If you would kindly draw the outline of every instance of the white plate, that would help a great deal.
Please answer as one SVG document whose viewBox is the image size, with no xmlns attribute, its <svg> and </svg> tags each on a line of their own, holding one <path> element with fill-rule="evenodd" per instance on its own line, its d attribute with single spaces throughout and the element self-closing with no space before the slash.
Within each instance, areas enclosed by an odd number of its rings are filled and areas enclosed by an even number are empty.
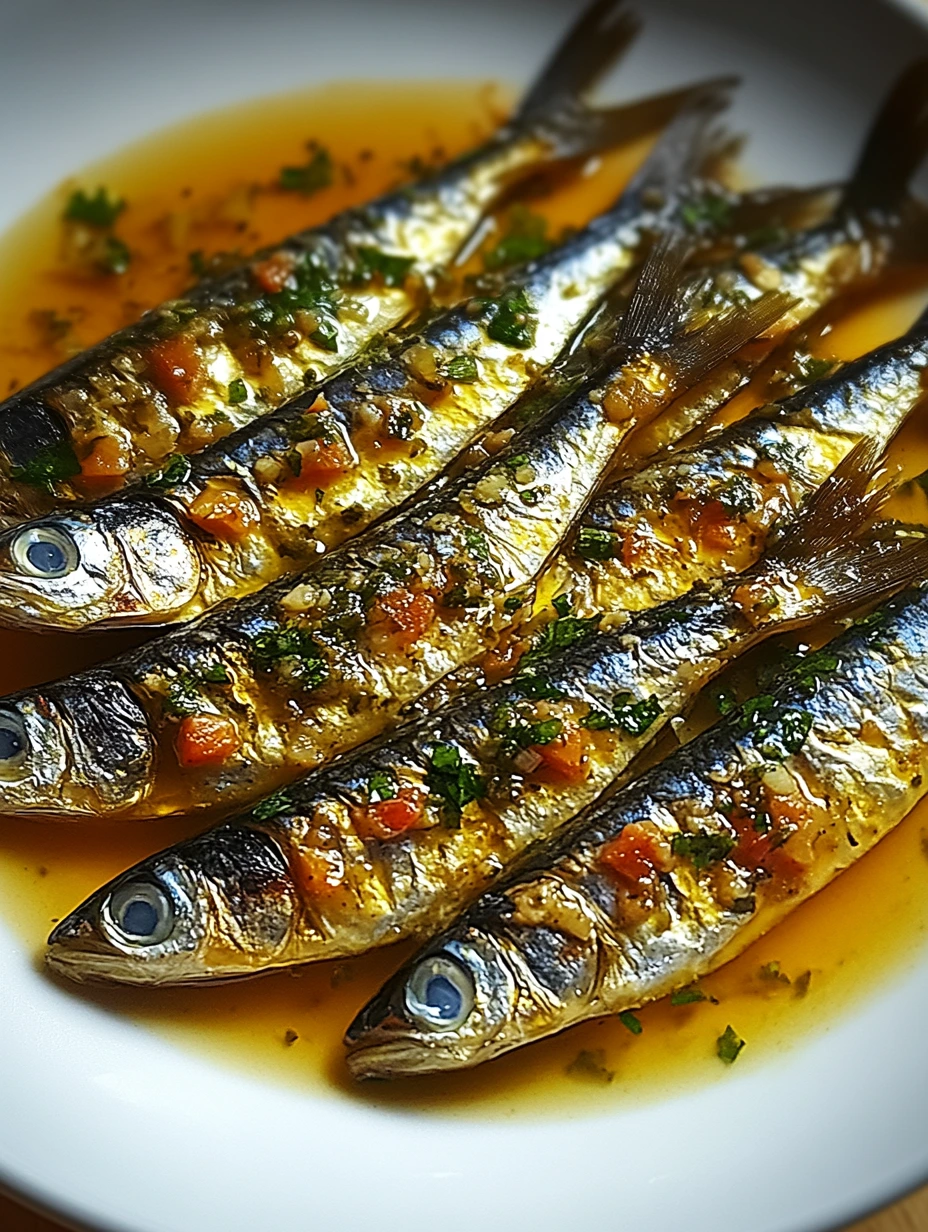
<svg viewBox="0 0 928 1232">
<path fill-rule="evenodd" d="M 785 1055 L 741 1066 L 710 1086 L 643 1107 L 529 1123 L 416 1117 L 322 1093 L 292 1093 L 211 1064 L 44 982 L 0 915 L 0 1178 L 39 1203 L 77 1220 L 121 1232 L 337 1232 L 530 1228 L 535 1232 L 627 1227 L 646 1232 L 814 1232 L 860 1215 L 928 1177 L 928 1062 L 923 1025 L 928 1018 L 928 962 L 909 969 L 868 1003 Z M 527 78 L 578 0 L 458 0 L 370 0 L 134 0 L 4 0 L 0 49 L 0 166 L 0 227 L 71 170 L 148 131 L 196 111 L 340 76 Z M 709 73 L 736 70 L 746 79 L 735 117 L 752 134 L 747 163 L 761 178 L 815 181 L 843 175 L 876 99 L 898 68 L 928 47 L 924 9 L 914 0 L 896 9 L 867 0 L 668 0 L 648 5 L 646 34 L 615 86 L 627 98 Z"/>
</svg>

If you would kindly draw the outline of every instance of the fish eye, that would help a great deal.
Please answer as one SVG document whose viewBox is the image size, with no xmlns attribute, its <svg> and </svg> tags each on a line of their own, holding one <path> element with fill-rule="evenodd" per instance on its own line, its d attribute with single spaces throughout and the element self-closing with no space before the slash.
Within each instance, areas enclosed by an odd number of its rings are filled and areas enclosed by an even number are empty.
<svg viewBox="0 0 928 1232">
<path fill-rule="evenodd" d="M 150 881 L 128 883 L 116 890 L 111 896 L 106 913 L 108 917 L 107 922 L 119 935 L 119 939 L 138 945 L 156 945 L 167 939 L 173 930 L 174 922 L 174 907 L 169 897 L 161 887 Z"/>
<path fill-rule="evenodd" d="M 30 576 L 49 579 L 62 577 L 74 571 L 79 563 L 79 555 L 76 543 L 68 533 L 54 526 L 37 526 L 22 530 L 12 541 L 10 550 L 13 559 L 21 572 Z"/>
<path fill-rule="evenodd" d="M 462 1025 L 475 1007 L 475 986 L 471 973 L 457 962 L 444 955 L 437 955 L 422 960 L 414 969 L 407 982 L 405 992 L 406 1009 L 418 1025 L 441 1029 L 454 1029 Z"/>
<path fill-rule="evenodd" d="M 24 723 L 20 716 L 11 712 L 0 712 L 0 778 L 9 776 L 23 767 L 29 750 L 29 742 Z"/>
</svg>

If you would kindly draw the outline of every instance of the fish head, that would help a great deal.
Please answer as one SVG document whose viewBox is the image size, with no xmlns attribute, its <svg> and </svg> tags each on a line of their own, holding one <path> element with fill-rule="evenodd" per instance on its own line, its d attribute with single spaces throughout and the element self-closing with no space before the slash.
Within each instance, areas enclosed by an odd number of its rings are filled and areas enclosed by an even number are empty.
<svg viewBox="0 0 928 1232">
<path fill-rule="evenodd" d="M 197 544 L 168 504 L 158 498 L 132 495 L 110 499 L 85 508 L 60 512 L 20 524 L 0 535 L 0 624 L 71 630 L 171 617 L 197 592 L 201 566 Z"/>
<path fill-rule="evenodd" d="M 53 685 L 4 698 L 0 703 L 0 813 L 92 816 L 124 810 L 143 798 L 150 787 L 156 752 L 146 713 L 128 686 L 105 668 L 84 672 Z"/>
<path fill-rule="evenodd" d="M 360 1012 L 346 1032 L 347 1065 L 356 1079 L 388 1078 L 470 1067 L 496 1053 L 499 1038 L 512 1030 L 518 998 L 518 983 L 503 946 L 494 935 L 469 928 L 460 935 L 446 935 L 440 946 L 430 946 L 407 964 Z"/>
<path fill-rule="evenodd" d="M 203 980 L 215 981 L 252 973 L 273 964 L 274 954 L 283 951 L 297 912 L 286 862 L 277 844 L 262 832 L 243 825 L 228 824 L 145 860 L 104 886 L 59 923 L 49 938 L 45 961 L 51 970 L 77 982 L 102 982 L 137 985 L 171 985 Z"/>
</svg>

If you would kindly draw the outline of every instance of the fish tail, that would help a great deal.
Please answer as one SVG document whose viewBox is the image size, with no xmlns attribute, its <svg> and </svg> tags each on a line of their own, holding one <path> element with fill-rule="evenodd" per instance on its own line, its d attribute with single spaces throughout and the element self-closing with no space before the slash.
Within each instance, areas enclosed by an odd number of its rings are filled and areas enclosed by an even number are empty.
<svg viewBox="0 0 928 1232">
<path fill-rule="evenodd" d="M 894 483 L 879 480 L 885 475 L 885 457 L 881 444 L 873 438 L 864 438 L 852 449 L 804 507 L 801 514 L 759 565 L 759 572 L 784 567 L 803 585 L 821 591 L 823 614 L 831 614 L 877 601 L 928 576 L 928 537 L 910 533 L 903 538 L 885 524 L 873 525 Z"/>
<path fill-rule="evenodd" d="M 770 292 L 746 305 L 726 310 L 696 329 L 686 329 L 690 297 L 682 292 L 681 282 L 693 248 L 693 241 L 681 231 L 671 229 L 655 244 L 645 262 L 617 335 L 617 343 L 632 352 L 648 353 L 661 362 L 677 393 L 696 384 L 753 339 L 776 323 L 795 302 L 782 292 Z"/>
<path fill-rule="evenodd" d="M 686 91 L 683 103 L 659 137 L 644 164 L 627 187 L 620 200 L 624 207 L 642 208 L 659 199 L 672 204 L 682 191 L 715 160 L 724 144 L 724 133 L 713 123 L 730 104 L 732 91 L 739 83 L 737 76 L 710 80 L 693 86 Z"/>
<path fill-rule="evenodd" d="M 607 70 L 629 47 L 640 31 L 641 21 L 624 0 L 593 0 L 570 29 L 525 95 L 514 119 L 516 126 L 529 125 L 548 118 L 555 118 L 560 112 L 583 106 L 583 99 Z"/>
<path fill-rule="evenodd" d="M 857 214 L 897 210 L 908 194 L 911 182 L 928 152 L 928 58 L 912 64 L 899 78 L 886 98 L 871 128 L 853 174 L 846 188 L 842 201 L 844 209 Z"/>
<path fill-rule="evenodd" d="M 587 97 L 600 78 L 626 51 L 640 31 L 640 20 L 624 0 L 595 0 L 583 12 L 528 91 L 511 123 L 517 130 L 535 130 L 552 143 L 554 156 L 565 158 L 583 156 L 649 134 L 669 123 L 673 117 L 706 89 L 705 85 L 687 86 L 629 104 L 597 109 L 587 105 Z"/>
</svg>

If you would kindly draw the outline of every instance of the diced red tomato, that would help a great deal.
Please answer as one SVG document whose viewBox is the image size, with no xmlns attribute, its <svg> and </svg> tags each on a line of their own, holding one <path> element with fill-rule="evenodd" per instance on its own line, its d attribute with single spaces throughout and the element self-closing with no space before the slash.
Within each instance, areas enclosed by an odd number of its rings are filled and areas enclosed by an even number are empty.
<svg viewBox="0 0 928 1232">
<path fill-rule="evenodd" d="M 130 460 L 127 449 L 122 441 L 115 437 L 105 436 L 96 439 L 92 444 L 91 452 L 81 461 L 81 480 L 89 487 L 107 487 L 116 485 L 129 470 Z"/>
<path fill-rule="evenodd" d="M 175 742 L 176 751 L 181 766 L 188 768 L 224 762 L 242 746 L 235 724 L 225 717 L 209 714 L 198 714 L 185 717 L 179 727 Z"/>
<path fill-rule="evenodd" d="M 267 293 L 272 294 L 280 292 L 286 284 L 296 265 L 296 260 L 293 254 L 285 251 L 278 251 L 261 261 L 253 263 L 252 272 L 260 287 Z"/>
<path fill-rule="evenodd" d="M 191 338 L 181 335 L 166 340 L 153 348 L 148 357 L 149 370 L 153 381 L 172 403 L 179 405 L 189 403 L 195 400 L 203 386 L 205 375 L 202 357 L 195 343 Z"/>
<path fill-rule="evenodd" d="M 352 461 L 344 444 L 340 441 L 326 442 L 318 440 L 310 440 L 296 444 L 295 451 L 299 457 L 299 475 L 295 474 L 289 484 L 301 490 L 312 490 L 325 487 L 351 468 Z"/>
<path fill-rule="evenodd" d="M 429 593 L 422 591 L 413 592 L 406 589 L 398 589 L 378 598 L 371 609 L 370 622 L 374 625 L 380 625 L 396 644 L 398 648 L 407 649 L 416 643 L 430 627 L 435 617 L 435 600 Z"/>
<path fill-rule="evenodd" d="M 258 520 L 258 514 L 251 500 L 233 489 L 208 484 L 189 506 L 188 515 L 193 523 L 206 532 L 223 541 L 232 543 L 239 542 Z"/>
<path fill-rule="evenodd" d="M 583 732 L 579 729 L 573 728 L 559 736 L 548 744 L 532 746 L 547 768 L 568 782 L 575 783 L 584 781 L 589 773 L 589 753 L 592 743 L 587 733 Z"/>
<path fill-rule="evenodd" d="M 385 838 L 416 828 L 421 824 L 424 816 L 424 795 L 411 787 L 405 787 L 400 789 L 395 798 L 372 803 L 359 810 L 355 820 L 362 837 L 372 837 Z"/>
<path fill-rule="evenodd" d="M 713 552 L 724 552 L 729 550 L 736 544 L 737 528 L 731 518 L 729 511 L 719 501 L 710 501 L 700 512 L 694 527 L 694 532 L 701 547 Z"/>
<path fill-rule="evenodd" d="M 625 826 L 615 839 L 605 845 L 599 855 L 598 862 L 631 883 L 638 883 L 652 880 L 661 864 L 661 854 L 653 836 L 647 829 L 635 822 Z"/>
</svg>

